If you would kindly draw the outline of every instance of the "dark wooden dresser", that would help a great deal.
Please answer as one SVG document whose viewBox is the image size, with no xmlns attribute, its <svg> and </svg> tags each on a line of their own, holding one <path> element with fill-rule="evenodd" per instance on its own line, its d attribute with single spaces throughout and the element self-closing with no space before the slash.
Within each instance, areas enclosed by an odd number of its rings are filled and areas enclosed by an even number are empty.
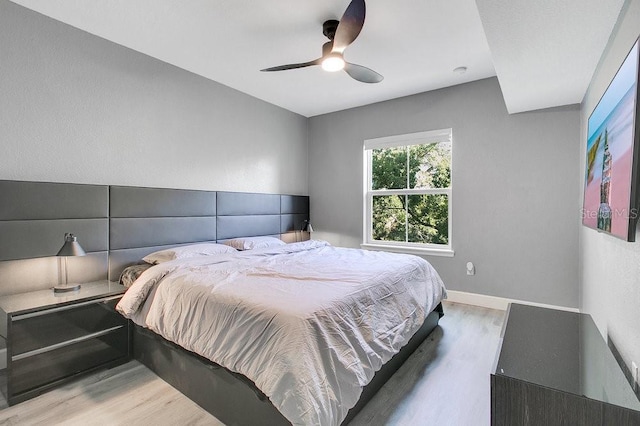
<svg viewBox="0 0 640 426">
<path fill-rule="evenodd" d="M 640 403 L 610 350 L 589 315 L 517 304 L 511 304 L 507 314 L 502 342 L 491 378 L 491 425 L 545 426 L 564 425 L 617 425 L 640 425 Z"/>
</svg>

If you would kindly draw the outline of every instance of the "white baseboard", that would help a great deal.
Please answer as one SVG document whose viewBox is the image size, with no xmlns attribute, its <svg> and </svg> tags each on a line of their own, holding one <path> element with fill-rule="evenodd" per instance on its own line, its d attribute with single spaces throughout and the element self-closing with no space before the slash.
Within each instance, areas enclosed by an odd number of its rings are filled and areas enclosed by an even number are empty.
<svg viewBox="0 0 640 426">
<path fill-rule="evenodd" d="M 0 348 L 0 370 L 6 369 L 7 365 L 7 350 L 6 348 L 2 348 L 1 350 Z"/>
<path fill-rule="evenodd" d="M 448 297 L 447 300 L 452 302 L 471 305 L 500 310 L 506 310 L 509 303 L 515 303 L 553 309 L 579 313 L 579 309 L 561 306 L 545 304 L 527 301 L 518 300 L 485 295 L 451 290 L 447 290 Z"/>
</svg>

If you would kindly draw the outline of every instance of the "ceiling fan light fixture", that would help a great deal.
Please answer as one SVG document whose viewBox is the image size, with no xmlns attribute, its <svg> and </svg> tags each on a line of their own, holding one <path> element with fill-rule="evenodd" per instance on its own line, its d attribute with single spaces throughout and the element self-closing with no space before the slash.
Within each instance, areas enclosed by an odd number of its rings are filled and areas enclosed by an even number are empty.
<svg viewBox="0 0 640 426">
<path fill-rule="evenodd" d="M 341 55 L 337 53 L 332 53 L 325 57 L 322 61 L 321 65 L 324 70 L 330 72 L 336 72 L 344 69 L 345 65 L 345 62 Z"/>
</svg>

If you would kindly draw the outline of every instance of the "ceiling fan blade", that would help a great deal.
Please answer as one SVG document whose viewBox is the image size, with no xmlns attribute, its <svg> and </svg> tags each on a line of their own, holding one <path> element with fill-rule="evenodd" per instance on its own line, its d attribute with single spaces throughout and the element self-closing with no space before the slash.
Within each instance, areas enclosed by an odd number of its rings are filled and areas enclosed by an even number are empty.
<svg viewBox="0 0 640 426">
<path fill-rule="evenodd" d="M 344 71 L 348 73 L 352 78 L 361 82 L 368 83 L 378 83 L 382 81 L 384 77 L 378 73 L 366 67 L 360 65 L 349 63 L 345 63 Z"/>
<path fill-rule="evenodd" d="M 351 44 L 358 36 L 361 31 L 365 21 L 366 7 L 364 0 L 352 0 L 343 15 L 338 25 L 333 42 L 332 52 L 336 52 L 343 53 L 347 46 Z"/>
<path fill-rule="evenodd" d="M 315 65 L 320 65 L 322 58 L 320 58 L 315 60 L 303 63 L 290 64 L 286 65 L 277 66 L 260 70 L 260 71 L 264 72 L 279 71 L 294 69 L 307 67 Z"/>
</svg>

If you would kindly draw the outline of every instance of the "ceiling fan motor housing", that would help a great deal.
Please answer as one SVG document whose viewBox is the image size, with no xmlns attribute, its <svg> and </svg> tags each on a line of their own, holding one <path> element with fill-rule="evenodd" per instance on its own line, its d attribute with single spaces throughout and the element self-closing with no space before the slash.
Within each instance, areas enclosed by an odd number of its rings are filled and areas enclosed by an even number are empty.
<svg viewBox="0 0 640 426">
<path fill-rule="evenodd" d="M 339 22 L 338 20 L 328 20 L 323 23 L 323 33 L 329 40 L 333 40 L 335 36 L 335 35 Z"/>
</svg>

